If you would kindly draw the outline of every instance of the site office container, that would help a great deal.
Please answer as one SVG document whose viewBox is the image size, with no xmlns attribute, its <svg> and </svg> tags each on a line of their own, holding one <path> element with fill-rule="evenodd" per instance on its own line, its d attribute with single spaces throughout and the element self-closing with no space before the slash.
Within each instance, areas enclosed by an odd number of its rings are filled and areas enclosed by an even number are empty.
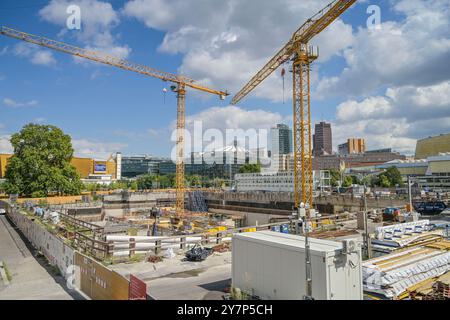
<svg viewBox="0 0 450 320">
<path fill-rule="evenodd" d="M 304 237 L 267 231 L 253 233 L 239 234 L 233 236 L 232 257 L 232 285 L 243 292 L 258 297 L 263 300 L 302 300 L 306 294 Z M 311 239 L 311 252 L 313 289 L 312 295 L 315 300 L 363 300 L 363 293 L 361 259 L 361 247 L 358 241 L 355 251 L 349 254 L 343 254 L 343 243 L 325 240 Z"/>
</svg>

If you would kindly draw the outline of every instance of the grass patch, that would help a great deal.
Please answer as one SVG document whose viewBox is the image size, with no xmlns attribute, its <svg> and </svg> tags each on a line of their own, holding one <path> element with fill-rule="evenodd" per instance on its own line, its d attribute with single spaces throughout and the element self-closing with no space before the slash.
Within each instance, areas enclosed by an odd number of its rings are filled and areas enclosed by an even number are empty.
<svg viewBox="0 0 450 320">
<path fill-rule="evenodd" d="M 137 263 L 141 262 L 145 259 L 145 255 L 135 255 L 131 256 L 128 260 L 128 263 Z"/>
<path fill-rule="evenodd" d="M 5 272 L 7 279 L 10 282 L 12 280 L 12 276 L 5 262 L 3 262 L 3 268 Z"/>
</svg>

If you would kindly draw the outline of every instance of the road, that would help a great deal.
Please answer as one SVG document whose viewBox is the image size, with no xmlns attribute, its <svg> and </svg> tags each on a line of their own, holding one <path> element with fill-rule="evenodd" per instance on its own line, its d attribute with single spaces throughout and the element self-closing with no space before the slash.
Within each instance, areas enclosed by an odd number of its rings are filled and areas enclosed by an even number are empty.
<svg viewBox="0 0 450 320">
<path fill-rule="evenodd" d="M 191 262 L 185 261 L 185 255 L 179 252 L 173 260 L 168 258 L 159 263 L 155 264 L 143 262 L 134 264 L 118 264 L 110 266 L 113 270 L 126 277 L 132 274 L 142 280 L 147 284 L 147 293 L 156 300 L 221 300 L 225 289 L 230 287 L 231 283 L 231 273 L 232 267 L 231 252 L 215 253 L 204 261 L 200 262 Z"/>
<path fill-rule="evenodd" d="M 0 261 L 3 261 L 12 277 L 10 283 L 5 286 L 5 281 L 0 280 L 0 300 L 65 300 L 81 299 L 83 298 L 77 293 L 66 288 L 63 277 L 56 275 L 51 267 L 48 266 L 44 258 L 36 258 L 36 252 L 31 246 L 11 224 L 4 215 L 0 215 Z"/>
<path fill-rule="evenodd" d="M 205 270 L 193 270 L 189 272 L 184 272 L 153 280 L 147 282 L 148 292 L 151 296 L 158 300 L 223 300 L 224 290 L 231 286 L 231 264 L 224 264 L 226 265 L 212 267 Z"/>
</svg>

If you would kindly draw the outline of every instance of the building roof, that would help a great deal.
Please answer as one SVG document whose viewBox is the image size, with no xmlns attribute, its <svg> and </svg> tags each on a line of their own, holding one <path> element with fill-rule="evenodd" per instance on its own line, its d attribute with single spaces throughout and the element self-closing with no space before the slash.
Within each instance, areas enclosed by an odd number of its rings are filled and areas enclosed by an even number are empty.
<svg viewBox="0 0 450 320">
<path fill-rule="evenodd" d="M 401 168 L 420 167 L 428 167 L 428 160 L 424 159 L 422 160 L 394 160 L 375 167 L 378 168 L 388 168 L 394 166 Z"/>
<path fill-rule="evenodd" d="M 247 233 L 238 234 L 233 237 L 239 239 L 252 241 L 257 242 L 264 242 L 273 245 L 283 247 L 290 247 L 292 250 L 301 251 L 303 252 L 305 248 L 305 238 L 301 236 L 279 233 L 280 232 L 264 231 L 259 232 Z M 310 244 L 312 253 L 313 252 L 325 254 L 330 253 L 334 255 L 336 251 L 343 249 L 343 243 L 334 241 L 320 239 L 310 238 Z"/>
<path fill-rule="evenodd" d="M 445 136 L 450 136 L 450 133 L 444 133 L 446 134 L 441 134 L 436 136 L 432 136 L 418 140 L 418 142 L 424 141 L 432 139 L 434 139 Z"/>
<path fill-rule="evenodd" d="M 441 153 L 437 156 L 433 156 L 428 158 L 428 162 L 448 161 L 450 161 L 450 152 L 446 153 Z"/>
</svg>

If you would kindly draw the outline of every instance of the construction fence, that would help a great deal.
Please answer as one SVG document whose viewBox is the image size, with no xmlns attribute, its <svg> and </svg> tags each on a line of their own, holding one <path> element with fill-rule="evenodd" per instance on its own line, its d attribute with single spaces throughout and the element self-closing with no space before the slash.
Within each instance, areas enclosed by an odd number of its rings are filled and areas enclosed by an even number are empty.
<svg viewBox="0 0 450 320">
<path fill-rule="evenodd" d="M 93 300 L 129 300 L 130 294 L 130 283 L 128 279 L 113 271 L 89 257 L 78 252 L 75 252 L 75 263 L 76 277 L 79 287 L 79 289 Z"/>
</svg>

